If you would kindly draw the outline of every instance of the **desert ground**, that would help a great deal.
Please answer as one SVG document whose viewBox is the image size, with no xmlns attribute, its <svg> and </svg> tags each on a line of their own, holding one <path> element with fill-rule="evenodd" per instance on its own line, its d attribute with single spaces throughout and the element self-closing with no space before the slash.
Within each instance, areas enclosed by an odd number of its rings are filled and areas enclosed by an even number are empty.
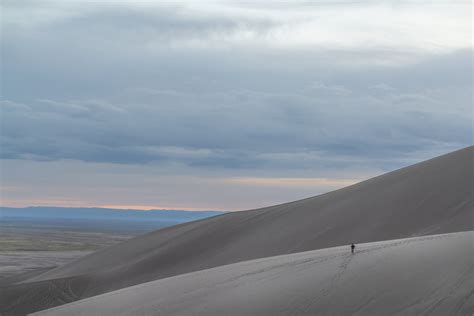
<svg viewBox="0 0 474 316">
<path fill-rule="evenodd" d="M 171 211 L 167 214 L 162 211 L 153 211 L 145 214 L 141 211 L 129 211 L 106 209 L 82 209 L 33 207 L 20 209 L 6 208 L 0 208 L 0 285 L 9 283 L 12 279 L 8 277 L 21 274 L 30 275 L 36 270 L 44 272 L 55 267 L 60 266 L 98 250 L 122 242 L 139 235 L 165 227 L 174 225 L 198 218 L 213 216 L 212 212 L 193 212 Z M 91 213 L 99 218 L 87 218 Z M 150 219 L 142 215 L 148 215 Z"/>
<path fill-rule="evenodd" d="M 48 269 L 59 266 L 91 253 L 99 249 L 119 243 L 139 235 L 141 231 L 124 231 L 119 229 L 106 231 L 100 228 L 92 229 L 86 225 L 75 225 L 58 221 L 53 226 L 51 221 L 49 225 L 33 220 L 11 220 L 1 219 L 0 224 L 0 284 L 5 283 L 7 277 L 17 274 L 31 272 L 37 269 Z"/>
</svg>

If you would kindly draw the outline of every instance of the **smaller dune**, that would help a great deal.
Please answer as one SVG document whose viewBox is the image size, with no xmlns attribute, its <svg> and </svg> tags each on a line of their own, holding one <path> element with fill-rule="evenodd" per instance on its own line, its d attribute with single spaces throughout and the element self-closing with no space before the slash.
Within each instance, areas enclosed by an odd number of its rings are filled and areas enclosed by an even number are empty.
<svg viewBox="0 0 474 316">
<path fill-rule="evenodd" d="M 341 315 L 471 315 L 474 311 L 474 293 L 472 285 L 474 281 L 473 248 L 474 232 L 454 233 L 370 243 L 357 245 L 355 254 L 351 254 L 348 246 L 297 253 L 242 262 L 186 274 L 137 285 L 36 313 L 35 315 Z"/>
</svg>

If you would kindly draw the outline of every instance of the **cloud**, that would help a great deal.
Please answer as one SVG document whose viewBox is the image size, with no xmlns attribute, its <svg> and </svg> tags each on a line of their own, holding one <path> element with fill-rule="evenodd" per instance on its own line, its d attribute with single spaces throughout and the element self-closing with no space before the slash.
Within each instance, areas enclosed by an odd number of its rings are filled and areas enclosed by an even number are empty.
<svg viewBox="0 0 474 316">
<path fill-rule="evenodd" d="M 356 6 L 351 0 L 333 3 L 317 1 L 310 3 L 301 1 L 289 4 L 264 1 L 242 4 L 231 1 L 214 1 L 196 6 L 190 1 L 169 2 L 137 1 L 131 4 L 127 1 L 110 3 L 106 1 L 89 3 L 78 1 L 45 1 L 41 2 L 27 1 L 21 5 L 8 1 L 3 4 L 6 27 L 19 27 L 39 30 L 55 26 L 60 26 L 54 31 L 57 35 L 67 31 L 74 36 L 79 36 L 88 43 L 105 40 L 108 44 L 118 44 L 124 39 L 131 41 L 142 49 L 146 48 L 159 50 L 165 47 L 184 47 L 196 49 L 209 49 L 248 46 L 264 46 L 273 48 L 330 47 L 344 48 L 379 47 L 395 50 L 404 49 L 447 51 L 458 48 L 469 41 L 468 32 L 470 26 L 469 3 L 457 3 L 453 5 L 438 3 L 414 2 L 410 3 L 402 2 L 396 5 L 392 2 L 358 1 Z M 440 28 L 433 28 L 432 20 L 437 20 Z"/>
<path fill-rule="evenodd" d="M 76 159 L 85 161 L 133 164 L 172 161 L 191 166 L 210 168 L 246 168 L 253 167 L 286 168 L 307 168 L 315 164 L 339 166 L 351 163 L 361 156 L 374 159 L 397 156 L 431 147 L 437 147 L 441 150 L 470 144 L 471 119 L 465 116 L 464 103 L 454 108 L 449 98 L 441 98 L 438 90 L 423 90 L 407 93 L 385 84 L 371 85 L 364 91 L 353 90 L 348 87 L 327 84 L 320 81 L 311 81 L 304 87 L 290 93 L 265 92 L 244 90 L 194 93 L 146 88 L 130 90 L 124 98 L 118 96 L 105 101 L 96 100 L 70 101 L 37 100 L 27 105 L 10 101 L 3 102 L 2 108 L 6 107 L 2 129 L 2 157 L 12 159 Z M 345 162 L 336 157 L 348 157 Z M 385 92 L 380 94 L 380 86 Z"/>
</svg>

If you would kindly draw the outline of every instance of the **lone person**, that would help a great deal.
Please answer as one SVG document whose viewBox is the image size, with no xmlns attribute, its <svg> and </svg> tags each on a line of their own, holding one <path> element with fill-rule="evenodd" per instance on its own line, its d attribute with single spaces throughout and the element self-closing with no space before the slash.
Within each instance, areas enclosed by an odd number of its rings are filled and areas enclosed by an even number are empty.
<svg viewBox="0 0 474 316">
<path fill-rule="evenodd" d="M 353 255 L 356 246 L 352 243 L 350 247 L 351 247 L 351 251 Z"/>
</svg>

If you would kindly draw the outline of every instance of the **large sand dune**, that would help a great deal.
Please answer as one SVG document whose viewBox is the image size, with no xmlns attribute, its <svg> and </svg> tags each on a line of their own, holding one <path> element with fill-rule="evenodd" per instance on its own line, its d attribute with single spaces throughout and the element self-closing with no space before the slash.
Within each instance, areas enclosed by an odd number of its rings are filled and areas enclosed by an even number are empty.
<svg viewBox="0 0 474 316">
<path fill-rule="evenodd" d="M 8 288 L 0 288 L 0 311 L 6 314 L 32 312 L 133 285 L 176 275 L 242 261 L 347 244 L 451 232 L 472 230 L 473 192 L 473 146 L 462 150 L 380 176 L 346 188 L 308 199 L 262 209 L 227 214 L 159 230 L 98 252 Z"/>
<path fill-rule="evenodd" d="M 347 247 L 339 247 L 242 262 L 151 282 L 108 293 L 41 312 L 36 315 L 242 315 L 458 315 L 471 315 L 474 311 L 474 272 L 473 231 L 396 240 L 359 245 L 356 253 L 352 255 Z"/>
</svg>

